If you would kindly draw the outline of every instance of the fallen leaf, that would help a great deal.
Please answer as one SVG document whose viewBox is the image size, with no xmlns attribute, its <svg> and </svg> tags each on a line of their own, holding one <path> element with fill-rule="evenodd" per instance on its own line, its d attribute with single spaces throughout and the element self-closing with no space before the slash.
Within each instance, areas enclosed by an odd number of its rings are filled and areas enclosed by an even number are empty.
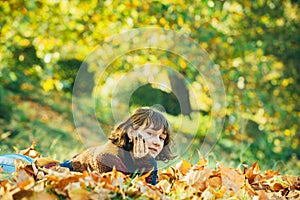
<svg viewBox="0 0 300 200">
<path fill-rule="evenodd" d="M 169 193 L 171 188 L 171 184 L 166 180 L 162 180 L 156 184 L 156 186 L 159 190 L 160 188 L 162 192 L 165 193 Z"/>
<path fill-rule="evenodd" d="M 255 162 L 250 168 L 246 169 L 246 171 L 245 175 L 248 180 L 250 184 L 254 181 L 255 177 L 260 173 L 260 169 L 258 163 L 259 162 Z"/>
<path fill-rule="evenodd" d="M 218 198 L 223 198 L 224 195 L 226 191 L 226 188 L 225 187 L 221 187 L 221 189 L 217 190 L 214 194 L 215 197 Z"/>
<path fill-rule="evenodd" d="M 33 142 L 29 148 L 22 150 L 17 150 L 17 153 L 25 155 L 30 157 L 34 159 L 39 157 L 42 155 L 38 152 L 37 152 L 35 148 L 36 142 Z"/>
<path fill-rule="evenodd" d="M 50 167 L 46 167 L 48 166 L 46 165 L 53 164 L 57 166 L 59 163 L 59 161 L 53 159 L 48 157 L 39 157 L 41 158 L 36 158 L 35 162 L 36 161 L 38 166 L 42 167 L 46 166 L 44 167 L 48 168 Z"/>
<path fill-rule="evenodd" d="M 203 158 L 199 160 L 196 164 L 197 165 L 195 165 L 192 167 L 200 170 L 201 170 L 206 166 L 207 166 L 208 163 L 206 159 Z"/>
<path fill-rule="evenodd" d="M 39 200 L 37 199 L 46 200 L 53 200 L 57 199 L 57 195 L 56 197 L 55 195 L 44 192 L 34 192 L 31 196 L 30 200 L 31 199 L 35 199 Z"/>
<path fill-rule="evenodd" d="M 222 186 L 223 186 L 232 191 L 236 194 L 238 194 L 242 187 L 244 186 L 245 182 L 245 177 L 237 171 L 231 168 L 226 167 L 220 163 L 218 165 L 218 169 L 220 170 L 222 182 Z"/>
<path fill-rule="evenodd" d="M 300 177 L 289 175 L 281 175 L 278 171 L 268 170 L 262 174 L 256 161 L 249 169 L 245 164 L 242 170 L 238 170 L 225 166 L 221 163 L 216 164 L 217 169 L 207 167 L 207 161 L 203 158 L 199 160 L 196 164 L 192 164 L 183 159 L 176 165 L 168 168 L 158 173 L 158 183 L 155 185 L 148 184 L 145 179 L 151 172 L 133 178 L 118 171 L 114 167 L 111 172 L 101 173 L 94 171 L 74 172 L 67 168 L 58 166 L 58 161 L 51 158 L 39 156 L 31 163 L 16 159 L 14 163 L 16 167 L 16 172 L 9 174 L 0 171 L 0 199 L 44 199 L 49 200 L 62 198 L 63 199 L 93 199 L 91 200 L 120 198 L 125 199 L 201 199 L 225 199 L 229 200 L 244 199 L 260 200 L 275 199 L 300 199 Z M 21 153 L 34 155 L 34 144 L 30 147 Z M 53 163 L 56 164 L 49 168 Z"/>
<path fill-rule="evenodd" d="M 182 175 L 186 175 L 186 174 L 191 167 L 192 166 L 191 163 L 190 163 L 187 161 L 183 159 L 176 165 L 176 166 L 178 170 Z"/>
<path fill-rule="evenodd" d="M 28 189 L 33 187 L 35 183 L 35 179 L 34 181 L 33 177 L 29 176 L 25 170 L 23 169 L 22 169 L 18 171 L 17 174 L 16 182 L 18 186 L 21 190 L 28 190 Z"/>
<path fill-rule="evenodd" d="M 197 190 L 202 191 L 203 191 L 206 189 L 207 185 L 211 184 L 213 185 L 212 181 L 215 181 L 213 180 L 209 180 L 209 178 L 213 170 L 211 169 L 206 169 L 202 170 L 190 170 L 187 174 L 182 180 L 186 181 L 186 185 L 187 184 L 191 186 Z"/>
<path fill-rule="evenodd" d="M 201 196 L 203 199 L 204 200 L 210 200 L 214 199 L 214 195 L 213 194 L 208 187 L 202 194 Z"/>
<path fill-rule="evenodd" d="M 295 191 L 290 191 L 286 197 L 289 199 L 300 199 L 300 191 L 298 190 L 293 190 Z"/>
<path fill-rule="evenodd" d="M 33 191 L 29 190 L 23 190 L 19 191 L 13 194 L 13 199 L 30 199 L 33 195 Z"/>
<path fill-rule="evenodd" d="M 73 200 L 88 200 L 90 199 L 89 196 L 91 192 L 88 191 L 84 189 L 80 188 L 76 189 L 74 189 L 69 191 L 68 193 L 69 197 Z"/>
</svg>

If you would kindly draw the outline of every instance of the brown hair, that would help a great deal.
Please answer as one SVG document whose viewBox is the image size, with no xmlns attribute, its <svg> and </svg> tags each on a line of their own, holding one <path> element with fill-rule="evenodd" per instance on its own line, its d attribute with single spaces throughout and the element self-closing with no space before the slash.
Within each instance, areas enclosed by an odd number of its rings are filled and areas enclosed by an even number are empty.
<svg viewBox="0 0 300 200">
<path fill-rule="evenodd" d="M 125 150 L 130 151 L 133 149 L 133 144 L 128 137 L 127 132 L 130 127 L 136 130 L 143 125 L 147 128 L 153 123 L 153 130 L 159 130 L 163 127 L 163 133 L 166 134 L 166 138 L 164 141 L 164 146 L 162 150 L 155 159 L 160 160 L 166 162 L 175 158 L 170 148 L 171 137 L 170 134 L 171 133 L 170 128 L 170 124 L 162 113 L 152 108 L 146 107 L 140 107 L 134 111 L 132 115 L 122 122 L 116 126 L 109 137 L 113 144 L 117 145 Z"/>
</svg>

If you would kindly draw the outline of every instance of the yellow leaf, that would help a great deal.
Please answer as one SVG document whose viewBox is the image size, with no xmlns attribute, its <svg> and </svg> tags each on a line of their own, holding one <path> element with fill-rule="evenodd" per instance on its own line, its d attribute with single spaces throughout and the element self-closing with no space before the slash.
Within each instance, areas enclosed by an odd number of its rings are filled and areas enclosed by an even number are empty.
<svg viewBox="0 0 300 200">
<path fill-rule="evenodd" d="M 191 163 L 190 163 L 187 161 L 183 159 L 182 158 L 181 162 L 179 162 L 176 166 L 181 174 L 186 175 L 188 171 L 191 167 L 192 166 Z"/>
<path fill-rule="evenodd" d="M 208 163 L 206 159 L 203 158 L 199 160 L 196 164 L 199 168 L 201 168 L 207 165 Z"/>
<path fill-rule="evenodd" d="M 80 188 L 76 189 L 74 189 L 70 191 L 69 190 L 69 195 L 70 199 L 75 200 L 86 200 L 90 199 L 89 196 L 90 192 L 84 189 Z"/>
</svg>

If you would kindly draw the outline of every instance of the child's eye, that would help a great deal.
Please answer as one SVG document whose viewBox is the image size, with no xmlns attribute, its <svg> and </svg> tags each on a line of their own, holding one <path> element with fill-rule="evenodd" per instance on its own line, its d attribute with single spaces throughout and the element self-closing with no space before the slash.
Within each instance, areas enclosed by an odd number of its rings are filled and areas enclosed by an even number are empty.
<svg viewBox="0 0 300 200">
<path fill-rule="evenodd" d="M 164 137 L 160 137 L 160 140 L 164 141 L 166 139 Z"/>
<path fill-rule="evenodd" d="M 151 132 L 147 132 L 147 133 L 150 137 L 152 134 Z"/>
</svg>

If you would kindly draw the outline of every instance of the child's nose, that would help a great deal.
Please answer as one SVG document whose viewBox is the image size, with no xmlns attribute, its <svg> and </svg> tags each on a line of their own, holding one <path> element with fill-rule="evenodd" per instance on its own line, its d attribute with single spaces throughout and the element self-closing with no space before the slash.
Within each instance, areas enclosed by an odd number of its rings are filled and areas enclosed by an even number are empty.
<svg viewBox="0 0 300 200">
<path fill-rule="evenodd" d="M 159 146 L 160 144 L 160 139 L 156 137 L 154 138 L 153 139 L 153 144 Z"/>
</svg>

